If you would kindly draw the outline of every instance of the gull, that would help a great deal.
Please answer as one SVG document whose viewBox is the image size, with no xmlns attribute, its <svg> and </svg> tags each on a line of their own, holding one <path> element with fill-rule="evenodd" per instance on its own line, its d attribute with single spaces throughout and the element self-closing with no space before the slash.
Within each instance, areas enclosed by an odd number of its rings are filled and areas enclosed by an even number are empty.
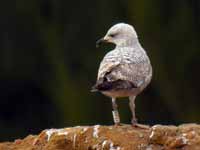
<svg viewBox="0 0 200 150">
<path fill-rule="evenodd" d="M 129 106 L 132 113 L 132 118 L 131 122 L 133 126 L 137 126 L 137 119 L 135 113 L 135 100 L 136 96 L 142 92 L 146 86 L 150 83 L 152 76 L 152 67 L 149 58 L 139 42 L 137 34 L 133 26 L 125 23 L 118 23 L 110 28 L 106 34 L 103 38 L 97 41 L 97 45 L 103 42 L 112 43 L 116 45 L 115 49 L 107 53 L 104 57 L 100 64 L 96 84 L 92 88 L 92 92 L 98 91 L 109 97 L 111 97 L 112 101 L 112 106 L 113 110 L 112 112 L 115 125 L 120 125 L 120 120 L 117 103 L 116 104 L 116 99 L 122 97 L 129 97 Z"/>
</svg>

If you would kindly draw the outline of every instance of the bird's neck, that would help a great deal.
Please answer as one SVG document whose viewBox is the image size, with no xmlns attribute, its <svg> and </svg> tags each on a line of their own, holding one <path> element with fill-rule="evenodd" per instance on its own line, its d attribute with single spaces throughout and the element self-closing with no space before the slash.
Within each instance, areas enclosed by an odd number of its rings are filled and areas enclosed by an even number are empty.
<svg viewBox="0 0 200 150">
<path fill-rule="evenodd" d="M 139 42 L 137 38 L 133 39 L 131 39 L 122 41 L 117 43 L 116 46 L 117 48 L 128 47 L 134 47 L 139 45 Z"/>
</svg>

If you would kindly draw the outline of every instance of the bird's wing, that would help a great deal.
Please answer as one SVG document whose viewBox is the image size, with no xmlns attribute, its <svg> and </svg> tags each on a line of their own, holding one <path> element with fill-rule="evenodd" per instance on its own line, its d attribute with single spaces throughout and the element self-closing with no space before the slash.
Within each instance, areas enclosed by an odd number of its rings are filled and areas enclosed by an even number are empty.
<svg viewBox="0 0 200 150">
<path fill-rule="evenodd" d="M 148 81 L 151 77 L 151 67 L 149 67 L 149 64 L 140 62 L 142 63 L 129 63 L 114 65 L 108 67 L 107 70 L 104 71 L 104 74 L 97 79 L 97 83 L 93 86 L 92 91 L 103 91 L 110 90 L 129 89 L 141 87 L 143 85 L 148 83 Z"/>
<path fill-rule="evenodd" d="M 115 50 L 111 51 L 105 55 L 105 56 L 100 64 L 99 70 L 98 73 L 97 80 L 100 80 L 98 79 L 103 78 L 106 73 L 111 72 L 109 71 L 113 69 L 111 68 L 114 68 L 120 64 L 122 60 L 120 59 L 122 58 L 118 57 L 120 51 L 118 50 Z"/>
<path fill-rule="evenodd" d="M 101 63 L 99 69 L 97 80 L 101 79 L 99 78 L 104 78 L 105 74 L 109 73 L 112 69 L 117 67 L 118 65 L 119 67 L 120 62 L 119 61 L 109 62 L 105 62 L 105 61 Z"/>
<path fill-rule="evenodd" d="M 111 71 L 106 74 L 105 74 L 104 78 L 108 79 L 107 80 L 107 81 L 111 81 L 122 80 L 131 82 L 135 87 L 139 87 L 146 82 L 147 78 L 150 78 L 147 76 L 151 75 L 151 69 L 150 65 L 146 62 L 142 62 L 138 63 L 120 64 L 117 66 L 112 68 Z"/>
<path fill-rule="evenodd" d="M 152 70 L 150 62 L 148 58 L 145 53 L 142 53 L 142 51 L 136 52 L 138 53 L 132 52 L 131 53 L 129 48 L 125 48 L 127 49 L 123 49 L 120 53 L 120 50 L 114 51 L 109 52 L 104 58 L 100 65 L 99 71 L 98 73 L 97 82 L 96 86 L 101 85 L 105 85 L 112 83 L 116 81 L 120 81 L 120 85 L 122 83 L 121 81 L 129 82 L 132 84 L 131 87 L 139 87 L 144 84 L 146 84 L 150 81 L 151 77 L 151 72 Z"/>
</svg>

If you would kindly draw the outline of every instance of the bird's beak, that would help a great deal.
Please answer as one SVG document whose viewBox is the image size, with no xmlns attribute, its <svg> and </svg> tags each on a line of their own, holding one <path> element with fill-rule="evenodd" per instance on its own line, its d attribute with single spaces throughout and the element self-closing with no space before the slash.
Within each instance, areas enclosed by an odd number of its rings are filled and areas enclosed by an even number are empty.
<svg viewBox="0 0 200 150">
<path fill-rule="evenodd" d="M 109 38 L 105 37 L 100 39 L 96 42 L 96 47 L 98 47 L 103 43 L 108 43 L 109 42 Z"/>
</svg>

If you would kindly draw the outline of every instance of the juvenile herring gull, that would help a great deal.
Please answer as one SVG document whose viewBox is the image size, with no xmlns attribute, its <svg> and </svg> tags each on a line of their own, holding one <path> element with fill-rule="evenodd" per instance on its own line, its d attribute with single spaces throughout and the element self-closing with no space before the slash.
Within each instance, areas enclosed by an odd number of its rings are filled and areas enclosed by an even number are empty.
<svg viewBox="0 0 200 150">
<path fill-rule="evenodd" d="M 152 76 L 152 67 L 149 59 L 145 51 L 140 44 L 138 38 L 137 33 L 131 25 L 123 23 L 118 23 L 110 28 L 105 36 L 96 43 L 99 44 L 103 42 L 108 42 L 113 43 L 116 45 L 115 49 L 107 53 L 103 59 L 100 65 L 96 84 L 93 86 L 92 91 L 99 91 L 105 95 L 112 98 L 113 116 L 114 122 L 116 125 L 120 124 L 120 119 L 116 102 L 116 98 L 123 97 L 129 97 L 129 104 L 132 114 L 132 118 L 131 122 L 133 126 L 137 125 L 137 120 L 135 114 L 135 99 L 138 94 L 150 83 Z"/>
</svg>

